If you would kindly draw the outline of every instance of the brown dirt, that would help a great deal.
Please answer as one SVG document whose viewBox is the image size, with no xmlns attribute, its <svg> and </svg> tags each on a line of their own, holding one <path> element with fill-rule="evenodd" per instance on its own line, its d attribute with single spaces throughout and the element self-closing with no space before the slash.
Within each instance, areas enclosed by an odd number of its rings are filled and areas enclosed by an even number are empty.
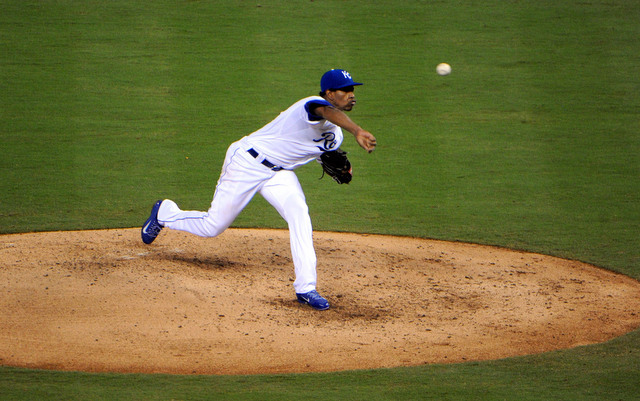
<svg viewBox="0 0 640 401">
<path fill-rule="evenodd" d="M 292 285 L 293 272 L 287 231 L 230 229 L 216 239 L 205 239 L 166 229 L 152 246 L 141 244 L 138 228 L 114 230 L 0 235 L 0 365 L 98 372 L 158 372 L 184 374 L 247 374 L 349 370 L 492 359 L 554 350 L 606 341 L 640 326 L 640 282 L 627 277 L 575 261 L 484 246 L 399 237 L 316 232 L 314 237 L 319 261 L 319 291 L 331 301 L 332 309 L 320 313 L 295 302 Z"/>
</svg>

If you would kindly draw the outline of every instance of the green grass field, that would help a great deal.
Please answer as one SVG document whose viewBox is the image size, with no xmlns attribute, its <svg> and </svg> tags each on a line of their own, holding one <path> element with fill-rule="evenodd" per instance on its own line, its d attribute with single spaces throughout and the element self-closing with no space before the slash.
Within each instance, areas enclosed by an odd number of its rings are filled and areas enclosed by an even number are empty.
<svg viewBox="0 0 640 401">
<path fill-rule="evenodd" d="M 339 186 L 321 175 L 317 165 L 298 170 L 316 229 L 391 234 L 465 241 L 527 250 L 589 262 L 640 279 L 640 3 L 629 0 L 551 1 L 262 1 L 0 1 L 0 233 L 140 226 L 154 200 L 169 196 L 186 208 L 207 209 L 227 145 L 263 125 L 298 98 L 317 93 L 320 74 L 330 68 L 345 68 L 366 85 L 357 89 L 358 104 L 350 116 L 378 137 L 379 148 L 369 156 L 348 137 L 344 145 L 355 167 L 355 180 L 348 186 Z M 0 399 L 7 400 L 171 400 L 296 400 L 307 398 L 346 400 L 430 399 L 445 400 L 640 400 L 640 330 L 608 343 L 539 355 L 490 362 L 326 374 L 233 377 L 83 374 L 0 368 Z M 234 223 L 240 227 L 285 227 L 278 214 L 258 197 Z M 454 73 L 444 78 L 434 73 L 438 62 L 450 62 Z"/>
</svg>

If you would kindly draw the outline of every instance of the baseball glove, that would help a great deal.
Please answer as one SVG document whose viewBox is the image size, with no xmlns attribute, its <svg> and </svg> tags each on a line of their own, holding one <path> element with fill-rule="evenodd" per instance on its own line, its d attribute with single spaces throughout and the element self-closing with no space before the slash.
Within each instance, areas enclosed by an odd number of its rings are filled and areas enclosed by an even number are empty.
<svg viewBox="0 0 640 401">
<path fill-rule="evenodd" d="M 348 184 L 352 179 L 352 168 L 347 156 L 347 152 L 340 149 L 336 149 L 338 150 L 325 152 L 320 156 L 320 160 L 323 170 L 323 177 L 325 173 L 330 176 L 339 184 Z"/>
</svg>

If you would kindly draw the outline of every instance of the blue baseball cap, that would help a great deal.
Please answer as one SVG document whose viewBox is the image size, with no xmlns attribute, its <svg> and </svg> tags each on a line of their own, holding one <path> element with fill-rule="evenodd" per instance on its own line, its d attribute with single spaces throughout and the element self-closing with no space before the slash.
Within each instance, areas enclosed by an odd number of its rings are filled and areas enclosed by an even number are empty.
<svg viewBox="0 0 640 401">
<path fill-rule="evenodd" d="M 351 86 L 362 85 L 362 83 L 354 82 L 349 72 L 341 69 L 332 69 L 324 74 L 321 79 L 321 91 L 324 92 L 328 90 L 335 90 Z"/>
</svg>

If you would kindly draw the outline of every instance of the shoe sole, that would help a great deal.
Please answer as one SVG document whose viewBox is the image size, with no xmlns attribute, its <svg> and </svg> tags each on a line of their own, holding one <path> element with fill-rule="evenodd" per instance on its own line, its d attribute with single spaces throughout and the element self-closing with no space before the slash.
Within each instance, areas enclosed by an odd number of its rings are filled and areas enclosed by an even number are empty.
<svg viewBox="0 0 640 401">
<path fill-rule="evenodd" d="M 141 230 L 141 234 L 142 240 L 145 244 L 150 244 L 157 238 L 157 234 L 149 239 L 150 235 L 145 232 L 146 230 L 153 221 L 157 221 L 157 216 L 159 208 L 163 200 L 158 200 L 152 208 L 150 216 L 145 222 Z M 147 236 L 147 239 L 144 237 Z"/>
</svg>

